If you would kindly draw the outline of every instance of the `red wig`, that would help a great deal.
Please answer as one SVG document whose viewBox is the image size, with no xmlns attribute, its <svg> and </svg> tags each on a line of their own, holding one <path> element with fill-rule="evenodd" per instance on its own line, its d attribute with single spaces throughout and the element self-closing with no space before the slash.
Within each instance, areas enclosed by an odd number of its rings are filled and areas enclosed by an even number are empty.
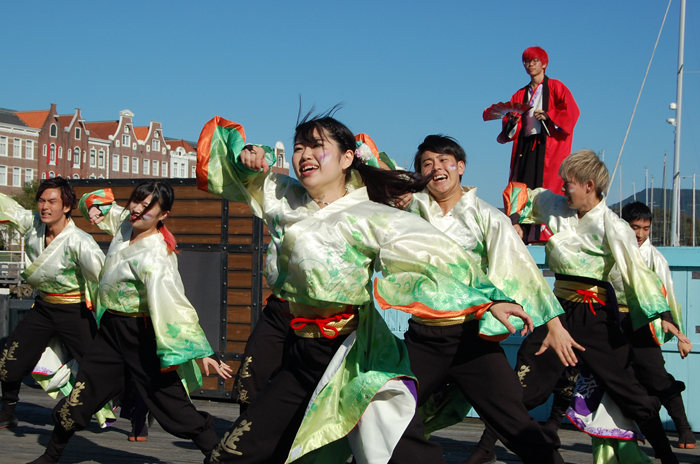
<svg viewBox="0 0 700 464">
<path fill-rule="evenodd" d="M 548 56 L 545 50 L 539 47 L 529 47 L 523 52 L 522 57 L 523 62 L 528 61 L 534 59 L 539 59 L 544 66 L 548 66 Z"/>
</svg>

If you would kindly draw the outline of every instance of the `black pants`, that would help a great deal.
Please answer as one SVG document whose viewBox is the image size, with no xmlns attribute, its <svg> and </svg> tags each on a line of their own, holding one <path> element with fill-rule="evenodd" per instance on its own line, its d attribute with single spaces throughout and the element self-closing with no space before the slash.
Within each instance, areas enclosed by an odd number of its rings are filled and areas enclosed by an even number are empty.
<svg viewBox="0 0 700 464">
<path fill-rule="evenodd" d="M 84 303 L 60 304 L 51 304 L 37 297 L 32 308 L 7 339 L 0 364 L 0 379 L 2 383 L 3 402 L 17 402 L 22 380 L 30 374 L 42 355 L 49 341 L 53 336 L 58 335 L 72 356 L 81 364 L 83 356 L 91 345 L 97 331 L 95 319 L 91 312 Z"/>
<path fill-rule="evenodd" d="M 421 325 L 411 320 L 405 338 L 411 362 L 411 368 L 419 381 L 418 406 L 422 406 L 431 395 L 440 388 L 445 379 L 456 383 L 461 391 L 479 414 L 493 424 L 498 437 L 526 463 L 564 463 L 558 452 L 555 434 L 545 432 L 535 420 L 530 417 L 522 402 L 522 389 L 499 343 L 484 340 L 478 336 L 479 321 L 470 321 L 463 324 L 443 327 Z M 417 459 L 423 449 L 431 444 L 422 437 L 422 429 L 418 430 L 416 416 L 399 443 L 392 457 L 391 463 L 422 462 L 436 462 L 434 458 L 430 460 Z M 444 460 L 441 452 L 438 462 Z"/>
<path fill-rule="evenodd" d="M 285 365 L 262 389 L 246 411 L 241 414 L 212 453 L 212 462 L 261 463 L 280 463 L 285 461 L 302 420 L 307 406 L 312 394 L 334 355 L 348 335 L 341 335 L 334 339 L 297 337 L 290 346 Z"/>
<path fill-rule="evenodd" d="M 156 350 L 155 336 L 150 319 L 115 315 L 108 312 L 102 317 L 100 329 L 90 350 L 81 363 L 73 391 L 70 396 L 60 401 L 53 411 L 55 426 L 52 440 L 57 443 L 65 443 L 78 430 L 85 428 L 89 423 L 92 415 L 110 400 L 121 393 L 129 379 L 133 378 L 136 388 L 151 412 L 164 430 L 180 438 L 191 439 L 207 455 L 219 441 L 213 429 L 214 418 L 207 413 L 198 411 L 191 402 L 177 372 L 173 371 L 162 373 Z"/>
<path fill-rule="evenodd" d="M 290 346 L 297 337 L 293 332 L 290 326 L 289 304 L 273 295 L 269 298 L 260 318 L 248 339 L 241 364 L 235 382 L 235 396 L 241 405 L 242 412 L 248 406 L 262 389 L 281 369 Z"/>
<path fill-rule="evenodd" d="M 660 404 L 659 398 L 650 395 L 635 376 L 633 365 L 634 354 L 618 325 L 618 318 L 614 311 L 596 303 L 592 304 L 595 315 L 587 303 L 576 303 L 560 299 L 565 314 L 560 317 L 562 324 L 576 341 L 585 347 L 587 351 L 577 351 L 578 361 L 584 363 L 619 407 L 625 416 L 637 422 L 641 430 L 657 453 L 671 451 L 658 415 Z M 516 371 L 523 386 L 523 399 L 525 407 L 530 410 L 546 402 L 566 368 L 552 349 L 540 355 L 535 355 L 547 334 L 547 325 L 541 325 L 525 338 L 518 353 Z M 488 449 L 493 449 L 497 438 L 491 429 L 493 425 L 487 418 L 485 431 L 479 446 Z"/>
</svg>

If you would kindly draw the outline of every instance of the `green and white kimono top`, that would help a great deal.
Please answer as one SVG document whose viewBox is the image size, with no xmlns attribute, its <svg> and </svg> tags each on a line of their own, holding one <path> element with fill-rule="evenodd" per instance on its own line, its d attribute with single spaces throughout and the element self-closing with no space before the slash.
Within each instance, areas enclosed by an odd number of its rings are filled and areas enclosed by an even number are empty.
<svg viewBox="0 0 700 464">
<path fill-rule="evenodd" d="M 520 305 L 532 317 L 534 324 L 538 326 L 563 313 L 563 309 L 551 290 L 529 252 L 515 231 L 509 218 L 496 208 L 477 197 L 477 187 L 462 187 L 463 196 L 447 214 L 443 214 L 439 204 L 430 195 L 427 190 L 413 195 L 413 201 L 407 210 L 417 213 L 462 246 L 487 275 L 490 281 L 506 295 Z M 488 313 L 481 320 L 482 327 L 488 323 L 503 326 Z M 510 320 L 519 330 L 523 325 L 522 320 L 512 316 Z"/>
<path fill-rule="evenodd" d="M 672 277 L 668 263 L 664 256 L 646 239 L 639 248 L 641 256 L 645 263 L 659 278 L 663 285 L 663 290 L 670 308 L 673 320 L 682 332 L 685 333 L 682 315 L 682 308 L 676 298 Z M 609 277 L 615 291 L 619 305 L 627 307 L 627 303 L 623 281 L 616 265 L 611 271 Z M 656 319 L 650 324 L 650 328 L 655 336 L 657 343 L 663 344 L 675 337 L 670 333 L 664 333 L 662 328 L 660 319 Z"/>
<path fill-rule="evenodd" d="M 427 318 L 451 317 L 465 315 L 469 318 L 480 317 L 491 305 L 493 300 L 511 301 L 491 284 L 478 266 L 460 246 L 425 221 L 417 221 L 414 215 L 370 201 L 356 173 L 346 185 L 349 193 L 321 210 L 298 181 L 282 174 L 254 172 L 239 163 L 238 157 L 245 143 L 242 126 L 217 117 L 204 127 L 198 145 L 197 183 L 199 188 L 230 200 L 248 203 L 252 212 L 266 222 L 272 236 L 264 269 L 267 281 L 274 294 L 289 301 L 294 317 L 328 317 L 340 313 L 339 307 L 351 306 L 359 309 L 359 323 L 331 363 L 308 408 L 291 450 L 288 462 L 303 458 L 317 462 L 346 462 L 348 444 L 361 434 L 360 441 L 386 439 L 386 444 L 365 448 L 388 459 L 415 410 L 415 399 L 405 400 L 411 393 L 390 380 L 412 376 L 405 346 L 389 330 L 373 306 L 372 278 L 375 268 L 385 276 L 374 283 L 374 295 L 381 307 L 392 307 Z M 380 403 L 393 408 L 393 427 L 379 427 L 369 417 L 380 417 L 372 407 Z M 274 166 L 275 158 L 271 149 L 265 146 L 267 163 Z M 371 401 L 390 390 L 391 401 Z M 360 463 L 366 461 L 361 446 L 354 450 Z M 355 427 L 362 417 L 362 427 Z"/>
<path fill-rule="evenodd" d="M 25 269 L 21 275 L 30 285 L 42 292 L 42 298 L 51 303 L 85 302 L 90 309 L 94 309 L 100 272 L 105 258 L 103 253 L 91 235 L 78 228 L 71 219 L 66 226 L 52 241 L 48 246 L 45 245 L 46 227 L 37 214 L 25 209 L 7 195 L 0 194 L 0 223 L 8 223 L 15 227 L 25 238 Z"/>
<path fill-rule="evenodd" d="M 663 294 L 661 283 L 654 273 L 644 264 L 634 233 L 629 226 L 606 206 L 604 199 L 579 220 L 576 210 L 569 208 L 565 197 L 541 188 L 530 190 L 522 183 L 510 183 L 504 192 L 505 211 L 509 215 L 520 213 L 520 223 L 531 224 L 545 223 L 554 234 L 545 245 L 546 264 L 553 272 L 565 275 L 586 277 L 607 282 L 613 265 L 617 264 L 625 287 L 625 297 L 630 310 L 630 315 L 634 329 L 641 328 L 664 313 L 670 309 Z"/>
<path fill-rule="evenodd" d="M 83 195 L 79 205 L 80 211 L 87 219 L 89 207 L 96 205 L 104 215 L 104 220 L 98 224 L 99 228 L 113 236 L 100 278 L 99 290 L 98 323 L 106 310 L 128 314 L 143 314 L 150 317 L 155 334 L 157 350 L 162 370 L 180 365 L 178 371 L 190 391 L 199 386 L 189 383 L 194 381 L 192 374 L 201 382 L 201 377 L 194 360 L 211 355 L 213 351 L 199 323 L 197 312 L 185 295 L 184 288 L 178 269 L 177 254 L 169 251 L 162 234 L 158 233 L 147 237 L 131 245 L 130 240 L 133 228 L 129 221 L 129 211 L 113 202 L 112 190 L 106 189 Z"/>
</svg>

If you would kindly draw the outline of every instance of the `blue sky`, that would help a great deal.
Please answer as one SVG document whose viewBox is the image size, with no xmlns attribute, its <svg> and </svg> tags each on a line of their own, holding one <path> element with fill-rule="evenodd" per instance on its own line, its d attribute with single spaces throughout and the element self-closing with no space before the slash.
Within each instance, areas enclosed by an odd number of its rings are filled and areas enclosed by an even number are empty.
<svg viewBox="0 0 700 464">
<path fill-rule="evenodd" d="M 401 165 L 409 163 L 418 144 L 431 132 L 456 136 L 469 155 L 463 184 L 478 185 L 481 197 L 497 206 L 507 179 L 510 148 L 495 142 L 500 123 L 481 121 L 483 108 L 508 98 L 529 80 L 521 64 L 522 49 L 536 44 L 546 49 L 551 59 L 547 74 L 567 84 L 582 110 L 572 147 L 604 150 L 610 170 L 619 151 L 668 2 L 662 0 L 561 2 L 541 1 L 534 10 L 526 2 L 506 0 L 498 2 L 451 1 L 331 2 L 314 1 L 198 2 L 11 2 L 3 6 L 3 70 L 0 74 L 0 107 L 18 110 L 43 109 L 56 102 L 60 113 L 70 113 L 78 106 L 87 120 L 115 120 L 122 108 L 134 111 L 136 125 L 147 125 L 151 119 L 163 122 L 165 136 L 196 140 L 203 124 L 215 114 L 242 123 L 251 142 L 271 144 L 280 139 L 289 151 L 301 94 L 304 111 L 315 105 L 320 111 L 342 102 L 344 107 L 336 116 L 355 132 L 366 132 Z M 673 128 L 664 121 L 675 114 L 667 108 L 675 99 L 680 1 L 674 0 L 622 158 L 624 196 L 632 194 L 632 180 L 641 191 L 646 166 L 660 188 L 664 153 L 669 154 L 669 171 L 673 155 Z M 687 1 L 682 159 L 682 175 L 700 174 L 700 0 Z M 609 198 L 615 203 L 619 197 L 617 180 Z"/>
</svg>

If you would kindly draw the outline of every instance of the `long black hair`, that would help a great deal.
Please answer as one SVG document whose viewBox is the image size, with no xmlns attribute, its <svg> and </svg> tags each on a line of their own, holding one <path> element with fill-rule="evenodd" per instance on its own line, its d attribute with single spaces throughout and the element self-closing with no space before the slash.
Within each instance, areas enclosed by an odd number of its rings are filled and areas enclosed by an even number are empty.
<svg viewBox="0 0 700 464">
<path fill-rule="evenodd" d="M 392 206 L 403 194 L 423 191 L 431 180 L 430 176 L 422 177 L 418 174 L 401 171 L 386 170 L 370 166 L 363 163 L 360 158 L 354 156 L 350 168 L 356 170 L 360 175 L 367 189 L 369 198 L 373 201 Z M 354 153 L 356 149 L 356 142 L 353 134 L 349 128 L 334 118 L 334 114 L 341 108 L 339 104 L 324 113 L 313 115 L 314 107 L 298 122 L 295 132 L 295 142 L 315 143 L 315 131 L 323 137 L 328 137 L 338 144 L 340 151 L 344 153 L 349 150 Z"/>
</svg>

